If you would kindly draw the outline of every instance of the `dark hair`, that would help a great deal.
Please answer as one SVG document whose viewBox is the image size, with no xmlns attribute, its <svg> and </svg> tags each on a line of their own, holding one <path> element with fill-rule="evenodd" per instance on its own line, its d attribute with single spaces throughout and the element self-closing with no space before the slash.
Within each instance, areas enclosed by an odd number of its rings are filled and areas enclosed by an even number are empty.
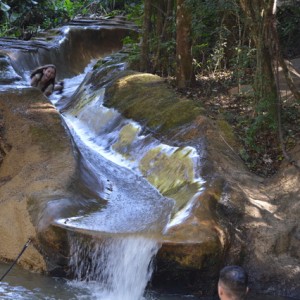
<svg viewBox="0 0 300 300">
<path fill-rule="evenodd" d="M 232 265 L 234 266 L 227 266 L 223 268 L 220 272 L 219 279 L 230 291 L 233 295 L 240 298 L 241 299 L 243 299 L 246 294 L 247 290 L 248 282 L 248 276 L 244 269 L 242 267 Z"/>
<path fill-rule="evenodd" d="M 34 75 L 39 74 L 43 74 L 43 72 L 45 69 L 52 68 L 55 70 L 55 77 L 49 80 L 47 84 L 42 90 L 44 92 L 49 85 L 52 84 L 54 88 L 55 83 L 56 71 L 56 66 L 52 64 L 48 64 L 46 65 L 45 65 L 38 67 L 31 72 L 30 78 L 32 78 Z"/>
<path fill-rule="evenodd" d="M 50 68 L 53 68 L 55 71 L 56 73 L 56 66 L 52 64 L 49 64 L 45 65 L 38 67 L 31 72 L 30 78 L 31 78 L 35 75 L 39 73 L 43 73 L 43 70 Z"/>
</svg>

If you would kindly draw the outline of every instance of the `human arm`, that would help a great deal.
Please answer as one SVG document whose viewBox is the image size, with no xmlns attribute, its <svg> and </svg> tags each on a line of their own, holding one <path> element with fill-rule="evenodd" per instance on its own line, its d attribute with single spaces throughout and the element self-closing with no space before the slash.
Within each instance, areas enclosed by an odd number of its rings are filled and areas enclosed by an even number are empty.
<svg viewBox="0 0 300 300">
<path fill-rule="evenodd" d="M 49 84 L 45 90 L 44 89 L 44 93 L 46 96 L 50 96 L 53 92 L 54 88 L 54 85 L 53 84 Z"/>
<path fill-rule="evenodd" d="M 31 86 L 36 87 L 38 86 L 38 82 L 39 82 L 42 76 L 42 74 L 35 74 L 31 79 Z"/>
</svg>

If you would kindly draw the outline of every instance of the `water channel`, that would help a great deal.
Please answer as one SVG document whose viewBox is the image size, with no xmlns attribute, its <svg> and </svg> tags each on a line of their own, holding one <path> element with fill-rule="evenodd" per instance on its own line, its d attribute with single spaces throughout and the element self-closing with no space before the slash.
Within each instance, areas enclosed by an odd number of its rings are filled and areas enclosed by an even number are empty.
<svg viewBox="0 0 300 300">
<path fill-rule="evenodd" d="M 75 279 L 71 280 L 50 277 L 31 273 L 16 267 L 10 272 L 0 284 L 0 299 L 29 300 L 41 299 L 54 300 L 74 299 L 85 300 L 188 300 L 200 299 L 207 300 L 213 298 L 199 298 L 189 295 L 165 295 L 147 288 L 153 269 L 153 259 L 160 247 L 160 236 L 169 225 L 170 215 L 175 202 L 165 197 L 143 177 L 137 166 L 138 157 L 150 149 L 156 149 L 169 154 L 179 150 L 177 148 L 162 144 L 153 138 L 139 133 L 141 129 L 138 124 L 125 119 L 115 110 L 106 108 L 102 105 L 104 89 L 100 89 L 93 94 L 88 96 L 90 100 L 81 110 L 72 108 L 63 112 L 62 116 L 69 129 L 80 155 L 83 170 L 88 167 L 91 178 L 86 182 L 98 196 L 108 201 L 100 210 L 89 214 L 79 215 L 71 218 L 56 220 L 56 226 L 62 227 L 69 231 L 70 259 L 69 265 Z M 137 131 L 136 140 L 143 141 L 143 147 L 138 148 L 136 161 L 128 160 L 114 152 L 111 147 L 122 128 L 128 126 Z M 85 77 L 91 70 L 96 61 L 92 60 L 83 73 L 74 77 L 64 79 L 65 87 L 62 95 L 53 94 L 50 99 L 55 106 L 59 107 L 61 99 L 71 97 Z M 287 298 L 260 296 L 253 295 L 248 299 L 257 300 L 282 300 Z M 192 148 L 182 149 L 193 161 L 197 161 L 197 156 Z M 188 206 L 188 205 L 173 218 L 173 223 L 185 216 Z M 77 232 L 93 236 L 88 244 L 84 238 L 78 237 Z M 28 80 L 20 84 L 19 88 L 28 88 L 29 72 L 24 77 Z M 0 263 L 0 273 L 3 274 L 8 269 L 9 265 Z M 193 184 L 200 187 L 202 179 L 195 176 Z M 106 240 L 94 238 L 98 234 L 107 235 Z M 102 183 L 97 178 L 105 181 L 104 188 Z M 96 185 L 100 187 L 97 191 Z"/>
<path fill-rule="evenodd" d="M 163 197 L 142 175 L 136 167 L 136 163 L 125 159 L 116 153 L 112 153 L 109 143 L 117 138 L 121 125 L 129 124 L 139 129 L 138 125 L 131 121 L 123 120 L 118 112 L 102 106 L 104 92 L 100 90 L 92 96 L 92 100 L 75 116 L 72 109 L 62 114 L 80 154 L 83 168 L 89 168 L 89 177 L 86 182 L 99 197 L 109 200 L 105 207 L 93 213 L 66 219 L 56 220 L 56 225 L 69 230 L 70 256 L 70 268 L 75 278 L 74 280 L 68 280 L 48 277 L 30 273 L 15 267 L 0 285 L 0 299 L 88 299 L 111 300 L 169 299 L 193 299 L 193 296 L 161 295 L 150 291 L 144 292 L 152 273 L 152 260 L 160 246 L 156 236 L 167 226 L 174 201 Z M 72 96 L 86 75 L 92 68 L 96 61 L 92 60 L 83 73 L 77 76 L 64 79 L 65 89 L 62 95 L 53 94 L 50 99 L 54 105 L 59 104 L 61 98 L 66 98 Z M 167 145 L 162 145 L 156 140 L 142 135 L 138 138 L 148 140 L 144 145 L 145 151 L 150 148 L 160 147 L 162 151 L 171 152 L 175 150 Z M 88 243 L 77 236 L 78 232 L 89 234 L 101 234 L 110 235 L 107 239 L 100 241 L 94 238 Z M 25 76 L 28 81 L 20 84 L 18 88 L 27 88 L 29 80 L 29 72 Z M 101 183 L 96 178 L 104 180 L 107 187 L 103 191 Z M 8 267 L 2 263 L 0 271 L 4 271 Z"/>
</svg>

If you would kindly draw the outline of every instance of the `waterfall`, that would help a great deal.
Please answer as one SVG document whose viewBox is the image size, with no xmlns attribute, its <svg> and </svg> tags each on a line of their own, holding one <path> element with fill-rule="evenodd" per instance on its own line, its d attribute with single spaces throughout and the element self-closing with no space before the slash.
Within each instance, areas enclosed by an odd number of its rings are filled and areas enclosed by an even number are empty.
<svg viewBox="0 0 300 300">
<path fill-rule="evenodd" d="M 148 282 L 152 274 L 152 260 L 160 246 L 156 240 L 138 235 L 128 233 L 139 232 L 161 232 L 168 221 L 170 212 L 174 204 L 172 200 L 164 197 L 138 173 L 130 169 L 131 165 L 120 159 L 116 159 L 116 154 L 112 155 L 106 148 L 111 149 L 105 145 L 108 134 L 111 138 L 116 133 L 112 125 L 124 122 L 116 111 L 107 109 L 102 105 L 104 93 L 104 89 L 100 89 L 89 96 L 90 102 L 85 104 L 77 114 L 75 118 L 70 111 L 64 113 L 64 119 L 83 160 L 91 166 L 90 170 L 98 179 L 111 184 L 109 199 L 107 205 L 97 212 L 64 220 L 61 223 L 71 229 L 68 233 L 69 237 L 70 251 L 69 267 L 71 275 L 74 279 L 70 284 L 74 287 L 84 288 L 89 297 L 84 299 L 113 300 L 141 300 Z M 82 78 L 78 76 L 74 78 L 66 79 L 64 94 L 71 96 Z M 90 231 L 105 233 L 102 238 L 97 239 L 91 235 Z M 55 105 L 59 100 L 60 96 L 52 95 L 51 100 Z M 79 229 L 87 234 L 85 237 L 80 237 L 75 229 Z M 93 62 L 86 68 L 85 73 L 91 69 Z M 115 237 L 110 237 L 106 235 L 111 233 Z M 127 233 L 121 237 L 120 233 Z M 56 224 L 60 224 L 59 219 Z"/>
<path fill-rule="evenodd" d="M 178 208 L 184 207 L 186 203 L 190 204 L 183 214 L 184 218 L 194 202 L 187 202 L 201 185 L 195 171 L 198 158 L 196 150 L 191 147 L 175 147 L 163 144 L 148 134 L 143 135 L 141 126 L 133 121 L 125 119 L 117 110 L 103 106 L 105 87 L 94 89 L 78 84 L 83 76 L 65 79 L 65 93 L 75 103 L 62 109 L 62 115 L 75 144 L 82 163 L 89 167 L 84 182 L 93 192 L 107 201 L 99 210 L 91 212 L 81 212 L 76 216 L 55 220 L 56 225 L 67 229 L 69 234 L 70 254 L 69 266 L 71 275 L 75 279 L 71 284 L 83 288 L 90 297 L 85 299 L 112 300 L 142 300 L 148 282 L 152 274 L 152 260 L 160 247 L 156 239 L 149 238 L 149 235 L 161 235 L 170 220 L 171 213 L 176 203 L 173 198 L 166 197 L 161 192 L 184 190 L 178 194 L 179 201 Z M 53 95 L 50 100 L 60 107 L 60 100 Z M 154 169 L 148 174 L 142 171 L 147 169 Z M 92 61 L 84 72 L 91 70 Z M 90 182 L 90 177 L 95 179 Z"/>
<path fill-rule="evenodd" d="M 60 226 L 68 232 L 70 248 L 69 263 L 70 274 L 76 279 L 69 282 L 72 291 L 78 286 L 83 291 L 76 299 L 85 300 L 89 299 L 108 300 L 142 300 L 146 286 L 151 277 L 153 269 L 152 261 L 160 247 L 161 236 L 169 221 L 175 205 L 176 210 L 182 209 L 181 217 L 176 219 L 177 224 L 188 214 L 193 202 L 187 202 L 200 187 L 202 182 L 197 178 L 198 160 L 197 150 L 190 147 L 170 146 L 162 143 L 151 135 L 149 130 L 143 130 L 142 126 L 132 120 L 128 120 L 115 109 L 103 106 L 105 87 L 109 81 L 110 66 L 105 66 L 104 60 L 96 67 L 96 71 L 92 71 L 98 59 L 92 59 L 83 72 L 74 77 L 64 78 L 64 89 L 62 94 L 54 93 L 48 98 L 60 111 L 76 148 L 76 157 L 79 161 L 78 180 L 92 192 L 84 194 L 81 203 L 80 184 L 76 187 L 76 196 L 74 200 L 74 212 L 65 207 L 69 214 L 67 218 L 54 220 L 52 225 Z M 61 76 L 77 74 L 90 56 L 83 53 L 81 47 L 77 47 L 84 59 L 81 60 L 75 55 L 73 60 L 69 54 L 78 54 L 76 51 L 61 51 L 57 47 L 48 58 L 48 50 L 44 49 L 41 58 L 32 53 L 14 59 L 14 65 L 18 65 L 25 80 L 22 87 L 29 87 L 29 67 L 51 57 L 57 66 Z M 111 70 L 117 73 L 127 64 L 119 63 L 119 57 Z M 89 48 L 85 42 L 81 44 L 85 50 L 99 49 L 97 46 Z M 61 41 L 70 43 L 70 47 L 76 44 L 71 38 Z M 78 31 L 75 36 L 81 41 L 83 35 Z M 157 240 L 148 237 L 156 234 Z M 92 209 L 97 202 L 97 211 Z M 58 202 L 64 204 L 65 198 Z M 51 201 L 47 209 L 51 210 Z M 75 299 L 58 297 L 57 299 Z M 71 189 L 76 185 L 75 179 Z M 68 71 L 68 63 L 72 63 Z M 97 33 L 96 37 L 103 37 Z M 79 236 L 85 234 L 85 238 Z"/>
<path fill-rule="evenodd" d="M 72 237 L 70 233 L 70 269 L 76 279 L 74 285 L 84 285 L 88 288 L 92 298 L 102 300 L 138 300 L 143 299 L 143 294 L 147 284 L 151 277 L 152 271 L 152 259 L 159 249 L 159 245 L 155 240 L 139 236 L 133 236 L 110 238 L 103 240 L 87 240 L 83 238 Z"/>
</svg>

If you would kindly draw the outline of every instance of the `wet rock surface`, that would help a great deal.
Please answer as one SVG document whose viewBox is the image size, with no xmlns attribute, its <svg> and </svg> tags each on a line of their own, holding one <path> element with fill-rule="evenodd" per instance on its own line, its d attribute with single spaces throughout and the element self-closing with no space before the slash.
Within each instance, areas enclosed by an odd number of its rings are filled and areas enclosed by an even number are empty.
<svg viewBox="0 0 300 300">
<path fill-rule="evenodd" d="M 186 122 L 184 126 L 180 123 L 176 124 L 176 118 L 172 118 L 172 127 L 156 126 L 156 134 L 163 133 L 161 137 L 176 145 L 193 145 L 201 152 L 202 169 L 201 174 L 206 181 L 206 192 L 199 197 L 189 217 L 182 224 L 170 229 L 166 234 L 166 240 L 159 252 L 157 258 L 158 265 L 153 281 L 161 287 L 163 281 L 168 287 L 176 289 L 180 287 L 184 289 L 188 286 L 191 290 L 205 292 L 215 290 L 218 271 L 224 264 L 236 264 L 244 266 L 249 271 L 251 288 L 261 292 L 294 297 L 299 296 L 298 283 L 300 279 L 298 238 L 299 213 L 299 170 L 288 164 L 282 166 L 282 170 L 275 176 L 269 179 L 264 179 L 249 172 L 237 154 L 239 145 L 230 131 L 230 126 L 225 126 L 200 115 L 195 118 L 189 118 L 190 122 Z M 148 120 L 144 115 L 145 102 L 141 100 L 138 109 L 134 103 L 134 91 L 131 94 L 126 73 L 123 78 L 119 78 L 115 81 L 118 85 L 112 85 L 113 94 L 108 91 L 107 103 L 111 105 L 120 85 L 124 102 L 114 101 L 113 105 L 135 120 L 142 120 L 146 123 L 151 124 L 151 112 Z M 164 109 L 164 103 L 161 107 L 157 102 L 151 108 L 161 113 Z M 144 82 L 142 73 L 139 85 L 149 86 L 149 83 Z M 292 156 L 299 161 L 299 151 L 295 150 Z M 195 252 L 191 250 L 193 246 L 187 240 L 192 237 L 194 242 Z M 179 240 L 184 240 L 188 243 L 180 246 Z M 213 287 L 206 282 L 207 277 L 213 283 Z M 156 94 L 153 99 L 164 99 Z M 197 279 L 203 279 L 203 286 Z M 162 125 L 166 118 L 161 117 Z M 212 184 L 218 177 L 217 184 Z M 152 93 L 147 93 L 150 99 Z M 180 114 L 184 114 L 184 107 Z M 206 262 L 210 262 L 207 269 Z M 168 236 L 173 237 L 168 241 Z"/>
<path fill-rule="evenodd" d="M 4 55 L 0 55 L 0 85 L 9 84 L 20 81 L 21 80 L 21 76 L 18 75 L 14 70 L 10 64 L 8 59 L 9 58 Z"/>
<path fill-rule="evenodd" d="M 265 293 L 299 297 L 300 270 L 299 265 L 299 206 L 300 184 L 299 171 L 289 164 L 284 165 L 277 175 L 268 179 L 264 179 L 249 172 L 236 153 L 239 146 L 230 132 L 230 127 L 221 125 L 205 116 L 205 111 L 184 99 L 179 99 L 159 77 L 130 71 L 119 72 L 121 68 L 115 68 L 115 74 L 113 78 L 102 72 L 94 71 L 77 92 L 79 98 L 84 89 L 96 89 L 101 83 L 108 87 L 105 102 L 107 106 L 117 109 L 125 116 L 139 122 L 159 139 L 174 146 L 194 146 L 200 155 L 201 164 L 198 171 L 204 179 L 204 192 L 195 197 L 188 218 L 182 223 L 174 225 L 167 230 L 157 257 L 157 265 L 152 284 L 160 288 L 188 290 L 200 295 L 215 293 L 219 269 L 226 264 L 239 264 L 246 268 L 250 276 L 250 289 Z M 3 241 L 0 246 L 0 257 L 9 260 L 14 258 L 29 236 L 37 237 L 40 242 L 26 254 L 20 263 L 25 267 L 49 272 L 49 265 L 45 258 L 47 254 L 50 261 L 61 267 L 56 270 L 62 270 L 66 264 L 64 257 L 67 246 L 65 232 L 46 226 L 61 212 L 60 205 L 73 209 L 68 200 L 74 194 L 66 188 L 71 186 L 76 175 L 76 163 L 71 142 L 54 107 L 37 90 L 25 89 L 21 91 L 6 91 L 0 94 L 1 157 L 0 174 L 1 209 L 0 230 Z M 113 45 L 114 51 L 122 45 L 106 38 L 112 34 L 111 27 L 101 31 L 102 38 L 87 52 L 86 61 L 82 59 L 80 66 L 75 65 L 87 47 L 86 41 L 91 40 L 102 25 L 93 20 L 74 21 L 71 26 L 87 25 L 94 28 L 88 29 L 86 40 L 77 47 L 78 51 L 69 56 L 73 42 L 58 51 L 51 47 L 56 45 L 56 38 L 45 37 L 35 42 L 20 42 L 17 46 L 11 39 L 2 44 L 4 65 L 9 57 L 16 73 L 29 70 L 38 63 L 59 62 L 61 76 L 77 74 L 97 51 L 100 42 L 107 43 L 100 55 L 105 55 Z M 48 206 L 49 210 L 43 219 L 47 231 L 43 236 L 38 236 L 40 214 Z M 76 43 L 83 37 L 76 28 L 68 38 Z M 12 52 L 21 51 L 20 58 L 13 59 Z M 300 159 L 299 147 L 293 152 L 294 158 Z M 14 75 L 7 83 L 17 82 L 19 77 Z M 47 245 L 46 249 L 39 248 L 43 243 Z M 118 39 L 126 33 L 121 30 Z M 115 149 L 122 149 L 119 143 Z"/>
<path fill-rule="evenodd" d="M 38 231 L 51 222 L 51 218 L 55 218 L 57 212 L 52 211 L 48 216 L 48 221 L 43 214 L 48 204 L 56 198 L 63 198 L 71 195 L 67 191 L 74 177 L 76 168 L 70 138 L 64 128 L 61 118 L 53 106 L 39 91 L 31 89 L 21 91 L 5 92 L 0 93 L 0 109 L 4 126 L 2 141 L 5 153 L 0 167 L 0 192 L 1 196 L 0 225 L 0 231 L 2 239 L 0 250 L 1 259 L 14 260 L 25 243 L 30 238 L 37 239 Z M 30 247 L 23 256 L 20 264 L 28 268 L 41 271 L 47 271 L 45 259 L 35 247 Z"/>
</svg>

